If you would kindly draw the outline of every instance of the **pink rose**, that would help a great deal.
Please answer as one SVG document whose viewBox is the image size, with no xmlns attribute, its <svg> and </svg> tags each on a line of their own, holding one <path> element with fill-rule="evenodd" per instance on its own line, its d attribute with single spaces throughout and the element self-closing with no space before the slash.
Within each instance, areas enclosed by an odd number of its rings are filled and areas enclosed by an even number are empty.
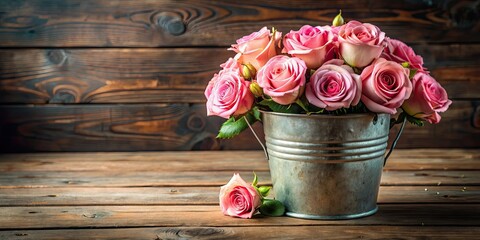
<svg viewBox="0 0 480 240">
<path fill-rule="evenodd" d="M 234 51 L 238 54 L 235 57 L 240 63 L 245 64 L 251 63 L 257 70 L 261 68 L 268 60 L 277 54 L 278 42 L 280 41 L 282 33 L 277 31 L 274 35 L 264 26 L 260 31 L 252 33 L 237 40 L 237 44 L 232 45 L 229 49 Z"/>
<path fill-rule="evenodd" d="M 254 100 L 254 96 L 249 90 L 249 86 L 250 82 L 245 81 L 238 72 L 232 71 L 227 69 L 221 71 L 213 77 L 206 88 L 205 93 L 207 100 L 207 115 L 217 115 L 224 118 L 228 118 L 233 115 L 234 116 L 248 112 L 252 107 Z"/>
<path fill-rule="evenodd" d="M 382 57 L 388 60 L 393 61 L 400 63 L 409 62 L 410 66 L 420 71 L 425 72 L 426 69 L 423 68 L 423 58 L 415 53 L 412 48 L 408 46 L 404 43 L 398 40 L 392 39 L 387 38 L 386 40 L 387 46 L 381 56 Z"/>
<path fill-rule="evenodd" d="M 315 69 L 319 67 L 325 62 L 334 58 L 334 46 L 333 42 L 335 38 L 331 28 L 327 26 L 323 27 L 318 26 L 316 27 L 306 25 L 301 27 L 299 31 L 290 31 L 290 33 L 286 34 L 283 40 L 284 46 L 283 52 L 287 53 L 293 56 L 304 60 L 308 68 L 313 68 Z"/>
<path fill-rule="evenodd" d="M 380 56 L 385 46 L 385 33 L 380 30 L 377 26 L 367 23 L 361 23 L 357 21 L 351 21 L 341 27 L 338 33 L 339 51 L 344 60 L 350 65 L 356 67 L 365 67 Z"/>
<path fill-rule="evenodd" d="M 352 68 L 347 65 L 343 65 L 344 61 L 336 59 L 327 62 L 320 67 L 311 77 L 309 82 L 306 87 L 306 96 L 309 102 L 317 107 L 324 108 L 329 111 L 335 110 L 343 107 L 346 108 L 357 105 L 360 100 L 362 88 L 362 84 L 359 75 L 355 74 Z"/>
<path fill-rule="evenodd" d="M 362 86 L 362 95 L 361 99 L 368 109 L 374 112 L 394 114 L 396 113 L 396 108 L 400 107 L 403 103 L 410 95 L 412 91 L 412 84 L 408 77 L 409 73 L 409 69 L 403 67 L 398 63 L 381 58 L 380 58 L 364 69 L 361 74 Z"/>
<path fill-rule="evenodd" d="M 229 58 L 226 62 L 220 65 L 220 67 L 224 68 L 221 70 L 224 71 L 230 70 L 236 72 L 241 75 L 241 65 L 238 61 L 233 58 Z"/>
<path fill-rule="evenodd" d="M 222 211 L 224 215 L 226 215 L 243 218 L 251 218 L 261 204 L 261 198 L 260 196 L 254 187 L 248 184 L 242 179 L 238 173 L 236 173 L 227 184 L 221 187 L 219 196 L 220 206 Z"/>
<path fill-rule="evenodd" d="M 306 79 L 305 75 L 307 68 L 305 62 L 298 58 L 285 56 L 281 54 L 270 59 L 265 66 L 261 68 L 257 74 L 257 82 L 259 86 L 263 88 L 264 93 L 271 97 L 276 102 L 283 105 L 292 104 L 303 92 Z"/>
<path fill-rule="evenodd" d="M 452 101 L 448 99 L 447 93 L 445 90 L 436 80 L 426 73 L 419 72 L 412 78 L 413 88 L 412 95 L 409 99 L 405 101 L 402 107 L 408 114 L 417 118 L 423 119 L 433 124 L 437 123 L 442 119 L 438 112 L 445 112 L 448 108 Z"/>
</svg>

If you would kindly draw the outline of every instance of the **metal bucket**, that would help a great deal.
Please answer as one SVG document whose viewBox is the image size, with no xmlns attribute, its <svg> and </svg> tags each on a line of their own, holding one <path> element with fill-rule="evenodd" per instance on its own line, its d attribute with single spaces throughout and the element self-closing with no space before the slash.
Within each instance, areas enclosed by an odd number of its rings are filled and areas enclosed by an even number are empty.
<svg viewBox="0 0 480 240">
<path fill-rule="evenodd" d="M 377 210 L 377 199 L 389 132 L 390 114 L 351 114 L 343 116 L 313 115 L 288 114 L 271 112 L 262 112 L 262 117 L 269 163 L 273 184 L 276 199 L 284 203 L 287 211 L 286 215 L 293 217 L 311 219 L 347 219 L 363 217 L 374 214 Z"/>
</svg>

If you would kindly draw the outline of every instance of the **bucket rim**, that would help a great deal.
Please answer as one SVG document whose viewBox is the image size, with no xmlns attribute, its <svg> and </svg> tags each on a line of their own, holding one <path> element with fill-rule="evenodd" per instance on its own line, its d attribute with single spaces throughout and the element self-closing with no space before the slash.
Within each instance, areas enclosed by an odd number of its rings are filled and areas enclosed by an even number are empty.
<svg viewBox="0 0 480 240">
<path fill-rule="evenodd" d="M 275 112 L 271 111 L 259 110 L 262 114 L 266 114 L 273 115 L 288 117 L 305 118 L 310 118 L 331 119 L 343 119 L 358 118 L 373 117 L 376 115 L 380 116 L 385 115 L 389 115 L 391 114 L 385 113 L 372 113 L 374 112 L 366 113 L 353 113 L 342 115 L 331 115 L 315 114 L 309 115 L 305 114 L 285 113 Z"/>
</svg>

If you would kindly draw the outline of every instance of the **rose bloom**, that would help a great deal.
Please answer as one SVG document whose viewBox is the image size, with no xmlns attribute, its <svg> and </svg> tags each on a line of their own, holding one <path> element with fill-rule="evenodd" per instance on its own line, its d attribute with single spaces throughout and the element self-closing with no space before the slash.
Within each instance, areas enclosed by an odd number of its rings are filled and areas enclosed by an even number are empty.
<svg viewBox="0 0 480 240">
<path fill-rule="evenodd" d="M 315 69 L 321 66 L 325 62 L 334 58 L 334 42 L 335 37 L 330 26 L 320 27 L 321 26 L 314 27 L 306 25 L 295 31 L 290 31 L 290 33 L 286 34 L 283 40 L 284 46 L 283 52 L 299 58 L 305 61 L 307 67 Z"/>
<path fill-rule="evenodd" d="M 350 65 L 356 67 L 365 67 L 380 56 L 385 46 L 385 33 L 380 30 L 377 26 L 367 23 L 361 23 L 357 21 L 351 21 L 341 27 L 338 33 L 339 51 L 343 59 Z"/>
<path fill-rule="evenodd" d="M 306 87 L 306 92 L 305 94 L 309 102 L 317 107 L 324 108 L 329 111 L 335 110 L 343 107 L 346 108 L 357 105 L 360 100 L 362 88 L 362 84 L 359 75 L 355 74 L 352 68 L 347 65 L 343 65 L 344 61 L 336 59 L 327 62 L 320 67 L 311 77 L 309 82 Z"/>
<path fill-rule="evenodd" d="M 264 66 L 267 61 L 274 56 L 277 55 L 277 50 L 278 42 L 280 41 L 282 33 L 277 31 L 274 36 L 265 26 L 259 31 L 253 33 L 247 36 L 241 38 L 236 41 L 237 44 L 233 44 L 228 50 L 234 50 L 237 54 L 235 57 L 240 63 L 245 64 L 251 63 L 257 70 Z"/>
<path fill-rule="evenodd" d="M 412 78 L 413 88 L 412 95 L 409 99 L 405 101 L 402 107 L 408 114 L 417 118 L 424 119 L 430 123 L 435 124 L 441 120 L 441 116 L 437 112 L 445 112 L 452 102 L 448 97 L 447 93 L 445 90 L 436 80 L 426 73 L 419 72 Z"/>
<path fill-rule="evenodd" d="M 228 119 L 229 117 L 239 115 L 248 112 L 252 107 L 254 100 L 254 96 L 249 90 L 249 86 L 250 82 L 246 81 L 237 72 L 226 69 L 221 71 L 213 77 L 206 88 L 205 93 L 207 100 L 206 106 L 207 106 L 207 116 L 216 115 Z"/>
<path fill-rule="evenodd" d="M 226 62 L 220 65 L 220 67 L 224 68 L 221 70 L 224 71 L 230 70 L 236 72 L 241 75 L 241 65 L 238 61 L 233 58 L 229 58 Z"/>
<path fill-rule="evenodd" d="M 265 66 L 260 69 L 257 74 L 257 82 L 259 86 L 263 88 L 264 93 L 272 98 L 276 102 L 283 105 L 291 104 L 303 93 L 306 80 L 305 74 L 307 69 L 305 62 L 298 58 L 285 56 L 281 54 L 270 59 Z"/>
<path fill-rule="evenodd" d="M 409 69 L 403 67 L 398 63 L 381 58 L 380 58 L 364 69 L 361 74 L 362 86 L 362 95 L 361 100 L 371 112 L 395 114 L 397 112 L 396 108 L 400 107 L 407 98 L 409 98 L 412 91 L 412 84 L 408 77 L 409 73 Z"/>
<path fill-rule="evenodd" d="M 404 43 L 398 40 L 387 38 L 386 40 L 387 46 L 381 56 L 382 57 L 388 60 L 393 61 L 400 63 L 408 62 L 410 66 L 420 71 L 424 72 L 427 70 L 423 68 L 423 58 L 415 53 L 412 48 L 408 46 Z"/>
<path fill-rule="evenodd" d="M 225 215 L 243 218 L 251 218 L 261 204 L 261 198 L 260 196 L 254 187 L 248 184 L 242 179 L 238 173 L 236 173 L 227 184 L 221 187 L 219 197 L 220 206 L 223 214 Z"/>
</svg>

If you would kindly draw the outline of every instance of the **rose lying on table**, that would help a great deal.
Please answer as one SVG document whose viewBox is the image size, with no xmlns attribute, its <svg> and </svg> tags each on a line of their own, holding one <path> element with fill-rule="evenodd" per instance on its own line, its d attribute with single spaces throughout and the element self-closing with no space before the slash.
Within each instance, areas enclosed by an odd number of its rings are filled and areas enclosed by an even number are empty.
<svg viewBox="0 0 480 240">
<path fill-rule="evenodd" d="M 254 179 L 251 185 L 245 182 L 237 172 L 227 184 L 221 187 L 219 197 L 220 206 L 223 214 L 230 216 L 244 218 L 251 218 L 259 210 L 261 214 L 269 216 L 282 216 L 285 211 L 283 204 L 277 200 L 264 198 L 269 194 L 271 187 L 263 186 L 257 187 L 258 179 L 255 173 L 254 175 Z"/>
<path fill-rule="evenodd" d="M 401 41 L 389 38 L 374 24 L 351 21 L 345 24 L 340 14 L 334 20 L 332 26 L 303 26 L 297 31 L 291 31 L 282 38 L 282 33 L 274 29 L 270 30 L 264 27 L 259 31 L 243 37 L 229 49 L 237 54 L 221 66 L 222 70 L 212 78 L 205 90 L 207 114 L 219 116 L 228 119 L 221 127 L 218 138 L 230 138 L 238 134 L 256 121 L 261 121 L 259 110 L 300 114 L 330 114 L 335 115 L 372 112 L 381 113 L 396 114 L 401 111 L 391 123 L 402 123 L 405 119 L 421 127 L 425 121 L 434 124 L 441 120 L 439 113 L 446 111 L 451 103 L 445 90 L 429 73 L 423 65 L 423 59 L 408 46 Z"/>
</svg>

